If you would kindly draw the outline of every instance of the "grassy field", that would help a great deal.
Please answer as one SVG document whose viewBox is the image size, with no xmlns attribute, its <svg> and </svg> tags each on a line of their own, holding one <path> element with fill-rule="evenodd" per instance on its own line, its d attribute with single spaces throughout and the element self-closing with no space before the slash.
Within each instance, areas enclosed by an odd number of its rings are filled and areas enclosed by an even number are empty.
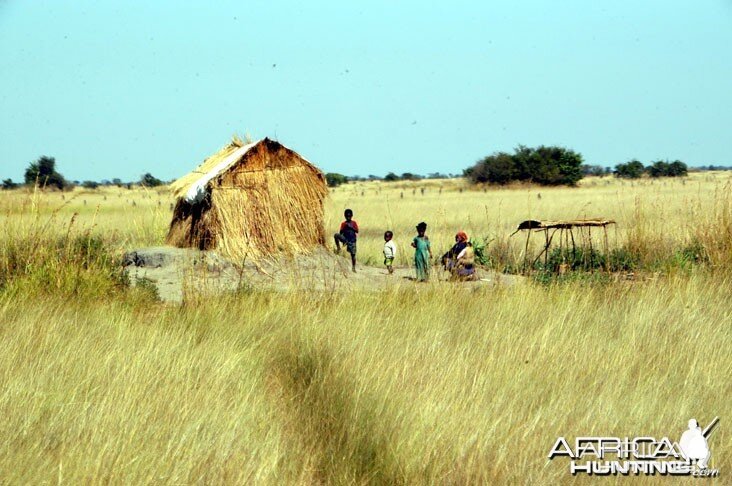
<svg viewBox="0 0 732 486">
<path fill-rule="evenodd" d="M 515 267 L 522 258 L 523 238 L 509 236 L 521 219 L 597 217 L 616 218 L 618 226 L 610 231 L 611 247 L 629 252 L 635 259 L 634 278 L 580 278 L 466 290 L 462 285 L 417 285 L 380 292 L 272 294 L 254 290 L 171 306 L 159 304 L 145 288 L 128 289 L 117 260 L 125 249 L 161 244 L 169 220 L 171 200 L 167 192 L 118 189 L 37 194 L 14 191 L 0 193 L 0 347 L 0 482 L 9 484 L 148 483 L 448 484 L 584 482 L 569 475 L 566 461 L 546 460 L 556 437 L 586 435 L 679 437 L 691 416 L 704 423 L 719 415 L 723 421 L 710 440 L 713 467 L 720 469 L 722 483 L 732 470 L 732 436 L 729 431 L 732 361 L 732 205 L 730 174 L 693 174 L 684 180 L 624 181 L 589 178 L 578 188 L 509 187 L 468 190 L 462 180 L 351 184 L 334 189 L 326 209 L 326 225 L 334 232 L 345 207 L 351 207 L 362 229 L 358 260 L 379 265 L 383 230 L 393 229 L 400 251 L 398 265 L 408 265 L 414 225 L 424 219 L 435 248 L 447 250 L 457 229 L 489 241 L 488 252 L 497 271 Z"/>
</svg>

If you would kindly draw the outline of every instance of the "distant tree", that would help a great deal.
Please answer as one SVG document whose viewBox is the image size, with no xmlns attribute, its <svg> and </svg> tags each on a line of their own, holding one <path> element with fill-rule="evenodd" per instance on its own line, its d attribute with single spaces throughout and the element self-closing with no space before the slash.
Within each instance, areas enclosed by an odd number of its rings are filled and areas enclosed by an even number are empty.
<svg viewBox="0 0 732 486">
<path fill-rule="evenodd" d="M 337 173 L 326 173 L 325 176 L 328 187 L 336 187 L 340 185 L 348 182 L 348 178 L 344 175 Z"/>
<path fill-rule="evenodd" d="M 100 181 L 100 185 L 105 186 L 110 186 L 111 184 L 110 180 L 104 179 Z"/>
<path fill-rule="evenodd" d="M 406 172 L 401 175 L 401 180 L 406 180 L 410 181 L 419 180 L 423 178 L 422 176 L 408 172 Z"/>
<path fill-rule="evenodd" d="M 397 181 L 399 180 L 399 176 L 392 172 L 390 172 L 384 177 L 384 181 L 393 182 L 393 181 Z"/>
<path fill-rule="evenodd" d="M 683 162 L 679 160 L 675 160 L 674 162 L 669 163 L 668 168 L 668 175 L 673 177 L 688 176 L 688 166 Z"/>
<path fill-rule="evenodd" d="M 377 181 L 382 179 L 380 177 L 376 175 L 371 174 L 369 175 L 368 176 L 368 180 L 373 181 Z"/>
<path fill-rule="evenodd" d="M 646 169 L 646 171 L 649 175 L 651 177 L 655 178 L 660 177 L 667 176 L 669 171 L 669 164 L 664 161 L 658 160 L 649 165 Z"/>
<path fill-rule="evenodd" d="M 140 184 L 144 187 L 155 187 L 160 186 L 164 184 L 161 180 L 153 176 L 149 173 L 147 173 L 142 176 L 140 180 Z"/>
<path fill-rule="evenodd" d="M 15 189 L 18 185 L 18 184 L 12 181 L 13 180 L 9 178 L 2 181 L 2 189 L 5 190 Z"/>
<path fill-rule="evenodd" d="M 626 163 L 616 165 L 614 173 L 616 177 L 622 178 L 635 179 L 640 178 L 644 172 L 645 168 L 641 162 L 637 160 L 632 160 Z"/>
<path fill-rule="evenodd" d="M 575 185 L 582 177 L 581 165 L 583 161 L 581 155 L 571 150 L 555 146 L 541 146 L 535 149 L 519 146 L 514 156 L 520 180 L 526 180 L 545 185 Z"/>
<path fill-rule="evenodd" d="M 87 180 L 82 182 L 81 186 L 84 188 L 89 189 L 96 189 L 99 187 L 99 183 L 98 183 L 94 181 Z"/>
<path fill-rule="evenodd" d="M 111 182 L 118 187 L 122 187 L 123 186 L 123 182 L 118 178 L 113 178 Z"/>
<path fill-rule="evenodd" d="M 506 184 L 517 179 L 517 170 L 515 161 L 512 155 L 504 152 L 498 152 L 483 159 L 474 166 L 466 171 L 466 176 L 470 178 L 474 183 L 485 183 Z"/>
<path fill-rule="evenodd" d="M 68 184 L 62 175 L 55 170 L 55 158 L 52 157 L 42 156 L 35 162 L 30 163 L 24 174 L 24 180 L 27 185 L 33 185 L 37 184 L 42 187 L 50 186 L 54 186 L 60 189 L 64 189 Z"/>
<path fill-rule="evenodd" d="M 495 153 L 480 160 L 472 167 L 463 172 L 474 183 L 487 183 L 506 184 L 513 181 L 528 181 L 543 185 L 575 185 L 582 177 L 582 156 L 578 153 L 566 148 L 554 146 L 541 146 L 534 148 L 519 145 L 512 154 L 501 152 Z"/>
</svg>

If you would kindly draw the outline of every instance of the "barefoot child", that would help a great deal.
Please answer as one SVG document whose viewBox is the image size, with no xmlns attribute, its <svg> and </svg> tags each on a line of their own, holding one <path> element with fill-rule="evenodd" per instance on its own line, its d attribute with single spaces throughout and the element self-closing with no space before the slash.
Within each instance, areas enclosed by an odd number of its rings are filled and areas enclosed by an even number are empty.
<svg viewBox="0 0 732 486">
<path fill-rule="evenodd" d="M 393 231 L 385 231 L 384 238 L 385 242 L 383 251 L 385 259 L 383 264 L 385 264 L 389 274 L 393 274 L 393 262 L 395 258 L 396 254 L 396 244 L 392 241 L 393 235 Z"/>
<path fill-rule="evenodd" d="M 339 232 L 334 235 L 336 247 L 336 252 L 340 252 L 341 244 L 345 245 L 348 253 L 351 255 L 352 271 L 356 273 L 356 266 L 357 236 L 359 229 L 357 222 L 352 219 L 353 215 L 353 211 L 347 208 L 344 212 L 345 221 L 342 222 L 340 226 Z"/>
<path fill-rule="evenodd" d="M 429 239 L 426 235 L 427 224 L 425 222 L 421 222 L 416 227 L 418 234 L 413 240 L 412 245 L 415 249 L 415 261 L 417 280 L 421 282 L 427 281 L 429 277 L 430 262 L 432 257 L 432 253 Z"/>
</svg>

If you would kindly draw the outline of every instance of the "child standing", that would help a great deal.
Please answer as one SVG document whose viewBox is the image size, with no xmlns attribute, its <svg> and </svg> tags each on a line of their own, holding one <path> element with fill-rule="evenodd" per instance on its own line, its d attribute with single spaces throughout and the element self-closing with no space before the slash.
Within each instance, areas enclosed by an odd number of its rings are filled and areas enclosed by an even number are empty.
<svg viewBox="0 0 732 486">
<path fill-rule="evenodd" d="M 340 252 L 341 244 L 345 245 L 348 253 L 351 255 L 352 271 L 356 273 L 356 266 L 357 236 L 359 229 L 357 222 L 352 219 L 353 215 L 353 211 L 347 208 L 344 212 L 345 221 L 342 222 L 340 226 L 339 232 L 334 235 L 336 248 L 336 252 Z"/>
<path fill-rule="evenodd" d="M 432 253 L 429 239 L 426 235 L 427 224 L 425 222 L 421 222 L 416 227 L 418 234 L 413 240 L 412 245 L 415 249 L 415 261 L 417 280 L 421 282 L 427 281 L 429 277 L 430 262 L 432 257 Z"/>
<path fill-rule="evenodd" d="M 393 231 L 385 231 L 384 238 L 385 242 L 383 251 L 385 259 L 384 262 L 389 274 L 393 274 L 393 262 L 395 258 L 396 254 L 396 244 L 392 241 L 393 235 Z"/>
</svg>

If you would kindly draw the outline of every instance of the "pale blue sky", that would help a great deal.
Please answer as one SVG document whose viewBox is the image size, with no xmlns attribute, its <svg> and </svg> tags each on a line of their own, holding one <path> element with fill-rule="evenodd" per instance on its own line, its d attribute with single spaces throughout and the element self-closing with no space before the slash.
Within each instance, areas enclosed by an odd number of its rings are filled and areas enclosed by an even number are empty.
<svg viewBox="0 0 732 486">
<path fill-rule="evenodd" d="M 21 179 L 26 164 L 42 155 L 56 156 L 58 168 L 68 179 L 136 179 L 146 170 L 164 179 L 177 178 L 227 142 L 233 133 L 276 138 L 327 171 L 364 175 L 406 171 L 458 173 L 484 155 L 518 145 L 558 144 L 578 150 L 590 164 L 614 165 L 634 157 L 646 162 L 660 158 L 681 159 L 692 165 L 732 164 L 728 141 L 732 126 L 732 4 L 731 0 L 550 1 L 448 2 L 437 6 L 418 2 L 280 2 L 0 1 L 0 178 Z"/>
</svg>

